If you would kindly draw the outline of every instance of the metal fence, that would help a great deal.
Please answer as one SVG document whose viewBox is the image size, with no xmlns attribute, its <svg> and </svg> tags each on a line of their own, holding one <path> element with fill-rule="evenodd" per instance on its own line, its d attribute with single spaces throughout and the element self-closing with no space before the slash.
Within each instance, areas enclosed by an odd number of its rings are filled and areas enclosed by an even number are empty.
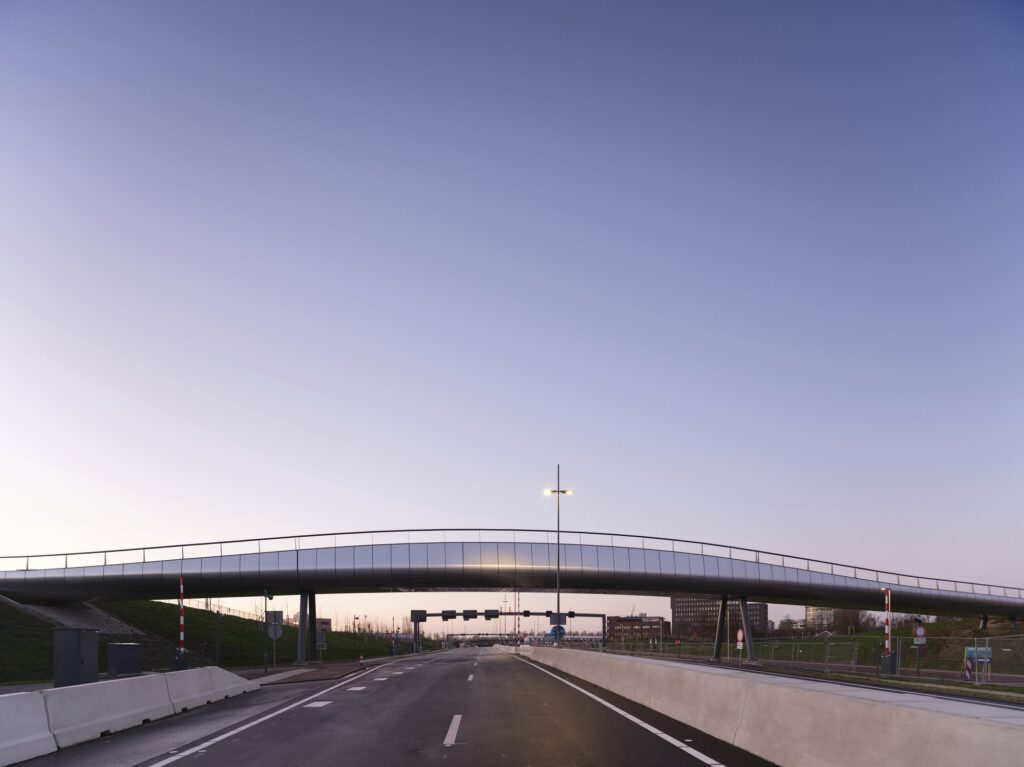
<svg viewBox="0 0 1024 767">
<path fill-rule="evenodd" d="M 893 639 L 892 652 L 897 656 L 899 676 L 1024 686 L 1024 636 L 986 637 L 927 637 L 925 645 L 915 645 L 912 637 L 898 636 Z M 755 639 L 754 644 L 758 660 L 763 665 L 829 674 L 880 675 L 884 641 L 879 636 Z M 693 640 L 667 640 L 659 644 L 655 642 L 609 642 L 607 651 L 684 660 L 708 661 L 713 657 L 713 641 Z M 746 658 L 745 652 L 729 642 L 722 647 L 722 664 L 740 665 Z M 581 643 L 583 649 L 593 646 Z"/>
</svg>

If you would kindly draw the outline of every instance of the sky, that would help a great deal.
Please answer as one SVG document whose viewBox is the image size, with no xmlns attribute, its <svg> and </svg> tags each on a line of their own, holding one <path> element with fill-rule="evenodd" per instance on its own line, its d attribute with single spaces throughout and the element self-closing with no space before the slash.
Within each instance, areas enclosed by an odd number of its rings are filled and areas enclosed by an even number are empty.
<svg viewBox="0 0 1024 767">
<path fill-rule="evenodd" d="M 1024 8 L 1018 2 L 262 3 L 4 2 L 0 13 L 0 555 L 384 528 L 554 526 L 553 500 L 541 496 L 559 462 L 575 496 L 562 506 L 564 527 L 720 542 L 930 576 L 1023 586 L 1019 543 L 1024 533 L 1024 47 Z M 442 594 L 393 600 L 348 596 L 328 604 L 343 614 L 453 606 Z M 667 612 L 667 599 L 603 599 L 611 609 Z"/>
</svg>

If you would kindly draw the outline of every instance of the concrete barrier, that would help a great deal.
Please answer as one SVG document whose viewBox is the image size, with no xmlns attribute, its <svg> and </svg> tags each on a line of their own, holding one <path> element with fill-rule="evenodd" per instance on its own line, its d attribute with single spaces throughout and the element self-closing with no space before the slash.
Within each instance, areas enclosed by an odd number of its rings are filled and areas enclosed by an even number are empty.
<svg viewBox="0 0 1024 767">
<path fill-rule="evenodd" d="M 854 687 L 804 679 L 753 674 L 734 669 L 629 657 L 588 651 L 523 646 L 518 653 L 625 697 L 784 767 L 859 767 L 872 763 L 917 764 L 934 766 L 976 764 L 1006 765 L 1024 763 L 1024 714 L 1008 709 L 950 699 L 912 695 L 878 688 Z"/>
<path fill-rule="evenodd" d="M 44 699 L 40 692 L 23 692 L 0 695 L 0 767 L 54 752 L 57 746 L 49 728 Z"/>
<path fill-rule="evenodd" d="M 98 682 L 42 691 L 50 730 L 59 748 L 63 748 L 100 737 L 105 734 L 130 728 L 174 713 L 164 675 L 150 675 L 125 679 Z"/>
<path fill-rule="evenodd" d="M 173 672 L 165 675 L 168 694 L 175 713 L 179 713 L 183 711 L 247 692 L 255 691 L 259 688 L 259 684 L 217 667 L 204 667 L 185 671 Z"/>
</svg>

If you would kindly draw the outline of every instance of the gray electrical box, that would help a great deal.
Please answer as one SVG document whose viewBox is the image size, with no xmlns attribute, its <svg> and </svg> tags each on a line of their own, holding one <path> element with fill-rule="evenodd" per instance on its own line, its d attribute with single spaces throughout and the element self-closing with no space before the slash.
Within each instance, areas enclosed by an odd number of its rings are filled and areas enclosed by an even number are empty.
<svg viewBox="0 0 1024 767">
<path fill-rule="evenodd" d="M 109 676 L 115 676 L 138 675 L 142 673 L 142 646 L 137 643 L 107 643 L 107 672 Z"/>
<path fill-rule="evenodd" d="M 54 632 L 53 650 L 54 654 L 54 688 L 94 682 L 98 681 L 98 631 L 90 629 L 56 628 Z"/>
</svg>

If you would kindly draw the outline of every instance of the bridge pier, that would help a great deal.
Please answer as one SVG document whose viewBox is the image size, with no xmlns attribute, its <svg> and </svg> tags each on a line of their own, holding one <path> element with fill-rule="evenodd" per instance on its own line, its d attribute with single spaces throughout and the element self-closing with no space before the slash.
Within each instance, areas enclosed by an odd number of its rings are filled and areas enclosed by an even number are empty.
<svg viewBox="0 0 1024 767">
<path fill-rule="evenodd" d="M 305 664 L 306 660 L 307 632 L 308 623 L 307 606 L 307 592 L 300 592 L 300 598 L 299 619 L 296 664 L 300 665 Z"/>
<path fill-rule="evenodd" d="M 308 650 L 308 656 L 309 660 L 319 660 L 317 649 L 318 634 L 317 627 L 316 594 L 312 591 L 308 593 L 308 602 L 309 612 L 307 622 Z"/>
<path fill-rule="evenodd" d="M 751 628 L 747 601 L 746 597 L 739 597 L 743 630 L 748 664 L 758 664 Z"/>
<path fill-rule="evenodd" d="M 728 595 L 722 595 L 720 604 L 716 630 L 715 641 L 712 659 L 715 661 L 720 661 L 723 641 L 725 637 L 728 605 Z"/>
</svg>

